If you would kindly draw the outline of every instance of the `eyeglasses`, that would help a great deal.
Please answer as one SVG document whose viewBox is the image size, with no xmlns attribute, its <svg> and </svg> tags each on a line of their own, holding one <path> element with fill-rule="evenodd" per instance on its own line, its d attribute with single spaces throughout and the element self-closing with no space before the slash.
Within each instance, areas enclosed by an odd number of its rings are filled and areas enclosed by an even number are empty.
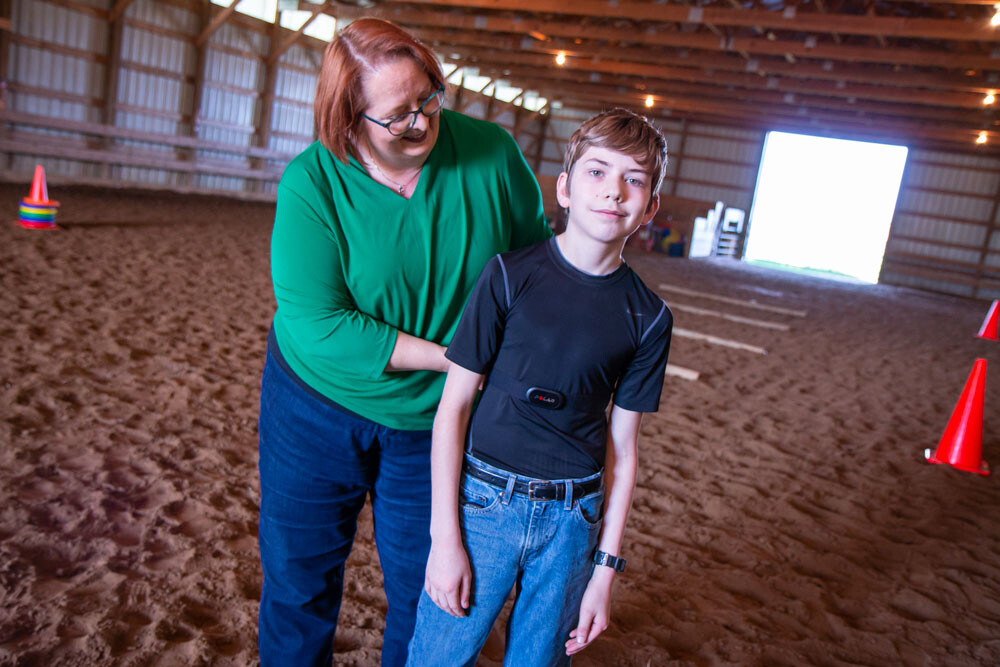
<svg viewBox="0 0 1000 667">
<path fill-rule="evenodd" d="M 379 121 L 363 113 L 360 115 L 370 121 L 385 128 L 394 136 L 401 136 L 412 128 L 416 122 L 417 114 L 422 114 L 428 118 L 438 114 L 443 106 L 444 87 L 440 86 L 436 91 L 423 101 L 418 109 L 398 115 L 386 121 Z"/>
</svg>

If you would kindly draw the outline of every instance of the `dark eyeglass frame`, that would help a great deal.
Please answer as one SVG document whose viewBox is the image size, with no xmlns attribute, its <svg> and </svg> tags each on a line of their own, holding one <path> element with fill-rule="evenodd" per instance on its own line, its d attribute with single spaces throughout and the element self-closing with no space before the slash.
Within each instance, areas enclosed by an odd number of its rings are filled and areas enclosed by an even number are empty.
<svg viewBox="0 0 1000 667">
<path fill-rule="evenodd" d="M 375 124 L 385 128 L 392 136 L 401 136 L 411 129 L 414 125 L 418 114 L 422 114 L 426 117 L 430 118 L 439 113 L 443 107 L 443 98 L 445 89 L 442 84 L 438 89 L 424 100 L 418 108 L 418 109 L 400 114 L 386 121 L 379 121 L 371 117 L 364 113 L 359 114 L 364 118 Z M 396 133 L 389 127 L 407 116 L 411 116 L 409 122 L 406 128 L 403 131 Z M 424 106 L 436 97 L 442 98 L 441 104 L 435 111 L 428 113 L 424 111 Z"/>
</svg>

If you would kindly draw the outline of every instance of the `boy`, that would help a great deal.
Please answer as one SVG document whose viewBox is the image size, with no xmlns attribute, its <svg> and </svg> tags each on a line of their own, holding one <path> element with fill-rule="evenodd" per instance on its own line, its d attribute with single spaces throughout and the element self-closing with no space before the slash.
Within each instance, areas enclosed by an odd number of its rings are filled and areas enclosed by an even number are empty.
<svg viewBox="0 0 1000 667">
<path fill-rule="evenodd" d="M 644 285 L 620 257 L 626 238 L 654 217 L 666 162 L 666 140 L 644 117 L 617 108 L 588 120 L 571 137 L 557 185 L 557 201 L 568 210 L 567 231 L 552 240 L 493 258 L 481 274 L 445 356 L 452 362 L 434 424 L 432 443 L 432 546 L 407 665 L 473 665 L 513 586 L 518 592 L 508 623 L 505 665 L 564 665 L 607 627 L 613 577 L 626 563 L 618 555 L 635 481 L 637 439 L 642 412 L 658 410 L 673 318 L 663 301 Z M 485 388 L 477 406 L 475 398 L 485 375 Z"/>
</svg>

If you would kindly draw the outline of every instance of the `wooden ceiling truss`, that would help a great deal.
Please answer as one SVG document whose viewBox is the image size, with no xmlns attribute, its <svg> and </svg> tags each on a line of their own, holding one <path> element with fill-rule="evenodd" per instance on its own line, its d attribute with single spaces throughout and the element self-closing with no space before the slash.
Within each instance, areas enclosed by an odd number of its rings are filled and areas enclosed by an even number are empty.
<svg viewBox="0 0 1000 667">
<path fill-rule="evenodd" d="M 974 0 L 908 2 L 903 0 L 815 0 L 801 4 L 778 0 L 721 0 L 709 3 L 611 0 L 414 0 L 407 2 L 380 1 L 368 7 L 338 2 L 324 10 L 343 21 L 372 15 L 401 24 L 455 65 L 475 67 L 492 81 L 502 80 L 568 106 L 596 110 L 614 102 L 651 115 L 763 129 L 785 129 L 825 135 L 899 142 L 943 149 L 1000 153 L 1000 100 L 985 105 L 984 97 L 1000 91 L 1000 29 L 990 25 L 994 2 Z M 981 131 L 987 131 L 987 144 L 974 143 Z M 553 58 L 563 51 L 566 65 L 558 66 Z M 311 2 L 300 0 L 301 9 L 315 9 Z M 645 108 L 646 95 L 652 95 L 653 108 Z"/>
</svg>

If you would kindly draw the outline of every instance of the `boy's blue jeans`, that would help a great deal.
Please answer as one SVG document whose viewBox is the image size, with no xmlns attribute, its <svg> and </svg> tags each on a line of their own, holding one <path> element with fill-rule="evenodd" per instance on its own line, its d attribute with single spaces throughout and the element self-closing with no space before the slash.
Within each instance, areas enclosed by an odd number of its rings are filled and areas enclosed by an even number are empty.
<svg viewBox="0 0 1000 667">
<path fill-rule="evenodd" d="M 456 618 L 439 609 L 425 592 L 421 594 L 417 614 L 417 625 L 411 643 L 407 665 L 418 667 L 473 665 L 513 587 L 518 592 L 507 626 L 505 665 L 538 667 L 569 664 L 564 645 L 578 621 L 581 599 L 593 570 L 591 557 L 599 536 L 604 493 L 603 489 L 577 500 L 553 501 L 529 500 L 526 495 L 510 492 L 515 478 L 512 474 L 466 455 L 466 462 L 509 479 L 505 490 L 464 474 L 461 481 L 460 514 L 465 545 L 472 569 L 472 592 L 468 617 Z M 573 481 L 577 483 L 597 478 L 599 474 Z"/>
<path fill-rule="evenodd" d="M 414 622 L 417 600 L 422 587 L 429 546 L 430 484 L 430 431 L 398 431 L 336 409 L 296 382 L 280 365 L 270 345 L 262 381 L 259 433 L 259 467 L 261 491 L 259 539 L 264 578 L 259 613 L 259 650 L 262 667 L 330 665 L 335 631 L 341 602 L 345 562 L 351 550 L 358 515 L 369 493 L 372 497 L 375 536 L 388 602 L 382 652 L 382 665 L 403 665 Z"/>
</svg>

